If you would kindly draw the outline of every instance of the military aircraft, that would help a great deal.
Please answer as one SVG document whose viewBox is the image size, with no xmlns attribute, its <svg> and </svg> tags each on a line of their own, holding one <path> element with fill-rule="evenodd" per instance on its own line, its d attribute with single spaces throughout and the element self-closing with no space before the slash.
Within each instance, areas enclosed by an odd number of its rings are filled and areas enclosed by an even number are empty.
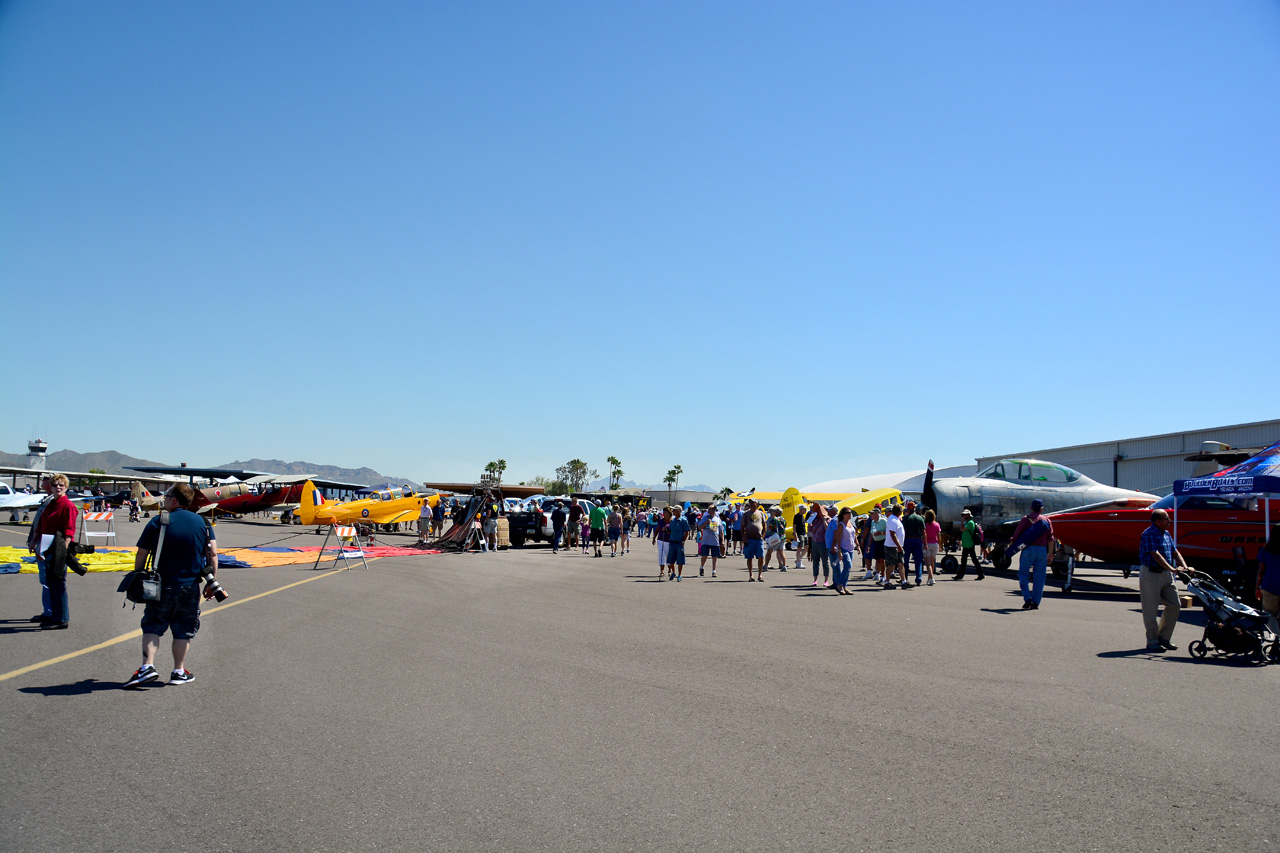
<svg viewBox="0 0 1280 853">
<path fill-rule="evenodd" d="M 230 498 L 251 494 L 250 487 L 243 483 L 231 483 L 195 489 L 195 497 L 190 509 L 200 512 L 208 512 L 221 501 Z M 131 495 L 138 500 L 140 508 L 146 512 L 163 510 L 164 499 L 162 495 L 154 495 L 143 486 L 139 480 L 131 481 Z"/>
<path fill-rule="evenodd" d="M 391 489 L 379 491 L 364 499 L 346 502 L 327 501 L 312 481 L 308 479 L 303 487 L 297 515 L 303 525 L 349 524 L 363 522 L 378 524 L 389 524 L 418 518 L 424 503 L 433 506 L 439 499 L 439 495 L 428 496 L 405 493 L 400 489 Z"/>
<path fill-rule="evenodd" d="M 983 528 L 985 541 L 1000 537 L 999 525 L 1019 519 L 1028 512 L 1032 499 L 1043 500 L 1045 513 L 1057 512 L 1082 506 L 1120 500 L 1148 505 L 1159 499 L 1156 495 L 1102 485 L 1074 470 L 1056 463 L 1024 458 L 1007 458 L 994 463 L 972 477 L 933 478 L 934 464 L 929 460 L 922 496 L 924 506 L 933 508 L 945 534 L 958 535 L 963 524 L 962 513 L 966 508 Z M 998 545 L 991 557 L 998 567 L 1005 568 L 1003 546 Z"/>
</svg>

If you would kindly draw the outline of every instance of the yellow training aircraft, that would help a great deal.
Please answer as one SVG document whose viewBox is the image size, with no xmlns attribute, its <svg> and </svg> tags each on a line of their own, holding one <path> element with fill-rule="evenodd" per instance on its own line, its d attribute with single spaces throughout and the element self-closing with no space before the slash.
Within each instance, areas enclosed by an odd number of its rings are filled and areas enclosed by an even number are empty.
<svg viewBox="0 0 1280 853">
<path fill-rule="evenodd" d="M 375 493 L 368 498 L 349 502 L 334 502 L 326 500 L 309 479 L 304 485 L 297 514 L 303 525 L 350 524 L 360 522 L 387 524 L 418 518 L 424 503 L 433 506 L 439 499 L 439 495 L 427 496 L 404 495 L 400 489 L 385 490 Z"/>
</svg>

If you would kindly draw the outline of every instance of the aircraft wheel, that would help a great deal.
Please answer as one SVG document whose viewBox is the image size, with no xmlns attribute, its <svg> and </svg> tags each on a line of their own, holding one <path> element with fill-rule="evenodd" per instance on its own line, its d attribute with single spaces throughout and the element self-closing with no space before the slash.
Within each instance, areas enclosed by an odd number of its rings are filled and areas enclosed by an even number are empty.
<svg viewBox="0 0 1280 853">
<path fill-rule="evenodd" d="M 1007 553 L 1003 545 L 998 545 L 993 551 L 991 555 L 991 561 L 993 566 L 997 569 L 1003 571 L 1009 569 L 1012 564 L 1012 559 Z"/>
<path fill-rule="evenodd" d="M 1066 563 L 1055 562 L 1051 566 L 1053 576 L 1060 579 L 1066 578 L 1068 571 L 1068 567 Z"/>
<path fill-rule="evenodd" d="M 939 563 L 939 567 L 942 572 L 953 574 L 958 571 L 959 563 L 955 556 L 950 555 L 945 555 Z"/>
<path fill-rule="evenodd" d="M 1190 643 L 1188 647 L 1188 651 L 1194 658 L 1201 659 L 1205 658 L 1208 652 L 1207 645 L 1204 640 L 1197 640 Z"/>
</svg>

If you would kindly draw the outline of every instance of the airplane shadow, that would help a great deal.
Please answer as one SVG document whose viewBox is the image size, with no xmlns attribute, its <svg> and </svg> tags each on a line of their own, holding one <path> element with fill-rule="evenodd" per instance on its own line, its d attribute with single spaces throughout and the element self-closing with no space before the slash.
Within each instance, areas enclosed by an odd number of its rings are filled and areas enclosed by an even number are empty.
<svg viewBox="0 0 1280 853">
<path fill-rule="evenodd" d="M 118 682 L 106 682 L 91 678 L 74 683 L 54 685 L 39 687 L 28 687 L 20 688 L 19 692 L 31 694 L 37 694 L 49 697 L 79 696 L 108 690 L 117 691 L 122 689 L 122 684 Z M 152 682 L 162 686 L 164 682 Z"/>
</svg>

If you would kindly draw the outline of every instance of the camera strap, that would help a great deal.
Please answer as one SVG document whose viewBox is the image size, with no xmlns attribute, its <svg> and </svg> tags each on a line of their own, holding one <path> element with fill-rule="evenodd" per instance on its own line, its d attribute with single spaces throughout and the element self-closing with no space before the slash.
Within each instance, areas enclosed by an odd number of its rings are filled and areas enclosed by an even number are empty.
<svg viewBox="0 0 1280 853">
<path fill-rule="evenodd" d="M 151 556 L 151 566 L 153 571 L 158 571 L 158 563 L 162 550 L 169 521 L 169 512 L 166 510 L 161 510 L 159 514 L 160 528 L 156 550 Z"/>
</svg>

